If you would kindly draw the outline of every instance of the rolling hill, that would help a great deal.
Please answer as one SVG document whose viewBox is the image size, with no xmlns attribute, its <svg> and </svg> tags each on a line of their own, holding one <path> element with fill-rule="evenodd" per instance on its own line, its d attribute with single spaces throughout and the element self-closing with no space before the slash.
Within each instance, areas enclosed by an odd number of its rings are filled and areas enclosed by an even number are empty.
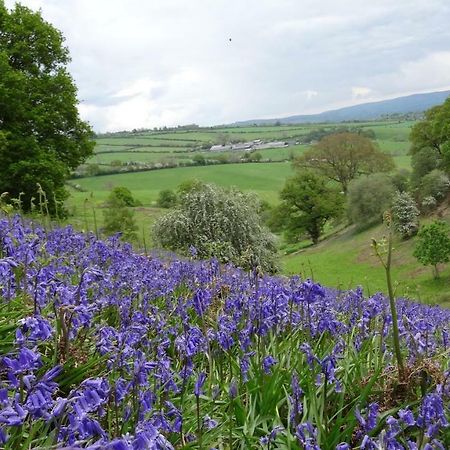
<svg viewBox="0 0 450 450">
<path fill-rule="evenodd" d="M 443 103 L 450 94 L 450 90 L 436 92 L 416 94 L 380 101 L 360 104 L 315 114 L 305 115 L 296 115 L 282 118 L 249 120 L 237 122 L 233 125 L 240 126 L 246 126 L 250 124 L 265 125 L 278 123 L 285 124 L 313 123 L 341 122 L 346 121 L 375 120 L 387 115 L 397 114 L 420 113 L 436 105 Z"/>
</svg>

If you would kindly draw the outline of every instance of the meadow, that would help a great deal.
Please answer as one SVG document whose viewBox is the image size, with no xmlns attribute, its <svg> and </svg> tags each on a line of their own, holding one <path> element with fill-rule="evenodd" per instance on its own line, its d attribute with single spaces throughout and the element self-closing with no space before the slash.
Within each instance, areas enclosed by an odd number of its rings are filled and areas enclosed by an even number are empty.
<svg viewBox="0 0 450 450">
<path fill-rule="evenodd" d="M 450 389 L 448 367 L 450 310 L 402 300 L 397 301 L 398 321 L 393 321 L 392 307 L 380 293 L 366 298 L 361 290 L 335 291 L 308 280 L 262 276 L 210 261 L 164 260 L 133 252 L 130 246 L 115 239 L 100 241 L 92 234 L 75 233 L 72 228 L 42 227 L 19 216 L 0 217 L 1 260 L 0 308 L 0 347 L 3 353 L 0 392 L 0 445 L 4 450 L 48 449 L 133 450 L 230 449 L 299 450 L 406 449 L 430 450 L 450 448 L 449 411 Z"/>
<path fill-rule="evenodd" d="M 142 164 L 151 163 L 165 163 L 169 162 L 177 164 L 193 160 L 196 155 L 201 155 L 208 160 L 220 157 L 242 158 L 246 152 L 239 151 L 214 153 L 208 151 L 212 145 L 227 142 L 245 142 L 259 139 L 267 141 L 286 141 L 290 144 L 288 148 L 258 150 L 264 160 L 270 160 L 274 161 L 287 160 L 303 152 L 309 146 L 299 144 L 303 137 L 312 131 L 319 129 L 328 129 L 346 126 L 357 127 L 363 130 L 372 129 L 376 136 L 376 140 L 381 149 L 397 157 L 404 158 L 399 160 L 399 166 L 407 167 L 408 161 L 405 157 L 409 148 L 408 135 L 412 122 L 380 121 L 376 122 L 349 124 L 311 124 L 291 126 L 223 127 L 187 130 L 151 131 L 115 134 L 97 137 L 95 154 L 86 164 L 101 164 L 107 166 L 114 162 Z"/>
<path fill-rule="evenodd" d="M 243 163 L 173 168 L 132 173 L 127 173 L 81 178 L 74 180 L 85 192 L 72 190 L 68 205 L 72 215 L 69 221 L 81 229 L 101 229 L 103 218 L 103 205 L 112 187 L 126 186 L 143 205 L 135 210 L 138 227 L 139 245 L 152 246 L 150 229 L 153 222 L 164 210 L 157 207 L 156 202 L 159 192 L 164 189 L 175 190 L 181 182 L 194 179 L 223 186 L 234 186 L 241 190 L 254 192 L 271 205 L 279 203 L 279 193 L 287 177 L 293 174 L 289 160 L 292 154 L 301 154 L 309 145 L 295 144 L 290 147 L 259 150 L 264 159 L 280 162 Z M 316 248 L 310 247 L 307 242 L 296 245 L 285 244 L 280 236 L 282 271 L 287 274 L 301 273 L 332 287 L 347 289 L 361 284 L 367 292 L 385 291 L 385 281 L 383 269 L 371 254 L 370 244 L 372 235 L 383 235 L 382 226 L 358 233 L 351 229 L 324 241 Z M 133 158 L 144 161 L 162 161 L 172 158 L 173 162 L 189 159 L 195 154 L 210 156 L 211 152 L 193 150 L 193 142 L 198 146 L 207 142 L 214 143 L 226 133 L 241 141 L 266 138 L 274 139 L 303 135 L 321 127 L 329 127 L 337 125 L 317 125 L 229 128 L 151 132 L 99 138 L 96 154 L 92 159 L 106 163 L 119 159 L 126 162 Z M 446 304 L 450 302 L 447 286 L 450 279 L 448 269 L 444 271 L 441 280 L 432 280 L 428 269 L 420 265 L 412 256 L 413 242 L 398 242 L 394 267 L 394 279 L 398 283 L 397 294 L 430 302 Z M 372 130 L 381 149 L 392 154 L 398 168 L 410 169 L 409 143 L 408 138 L 412 122 L 381 121 L 346 125 L 357 126 Z M 144 142 L 146 146 L 152 139 L 156 146 L 164 142 L 191 145 L 183 150 L 178 147 L 147 147 L 143 153 L 140 147 L 124 152 L 127 143 Z M 118 148 L 117 152 L 105 153 L 104 148 Z"/>
</svg>

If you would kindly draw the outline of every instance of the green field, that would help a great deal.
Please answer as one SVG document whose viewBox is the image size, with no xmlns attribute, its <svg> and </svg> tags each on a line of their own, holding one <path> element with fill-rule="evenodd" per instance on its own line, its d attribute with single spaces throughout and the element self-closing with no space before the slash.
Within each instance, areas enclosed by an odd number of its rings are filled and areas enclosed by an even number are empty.
<svg viewBox="0 0 450 450">
<path fill-rule="evenodd" d="M 88 160 L 81 170 L 85 174 L 89 174 L 87 166 L 96 164 L 100 166 L 99 170 L 111 170 L 110 162 L 138 165 L 145 167 L 157 164 L 170 164 L 181 165 L 192 162 L 195 155 L 201 154 L 206 160 L 212 160 L 228 158 L 230 162 L 237 162 L 243 158 L 246 151 L 209 152 L 209 146 L 225 142 L 244 142 L 260 139 L 264 141 L 284 141 L 289 142 L 289 146 L 285 148 L 277 148 L 258 150 L 264 161 L 277 161 L 288 160 L 304 151 L 309 145 L 297 144 L 305 134 L 318 129 L 335 129 L 339 127 L 346 126 L 351 128 L 358 127 L 362 129 L 371 130 L 375 133 L 377 143 L 381 149 L 395 157 L 399 168 L 409 168 L 410 164 L 407 155 L 409 147 L 408 135 L 413 122 L 378 121 L 374 122 L 347 124 L 309 124 L 299 125 L 201 128 L 188 130 L 149 131 L 100 136 L 96 140 L 95 155 Z"/>
<path fill-rule="evenodd" d="M 302 274 L 306 277 L 311 277 L 326 286 L 344 289 L 354 288 L 360 284 L 368 295 L 379 291 L 386 292 L 386 286 L 385 273 L 378 259 L 374 256 L 371 246 L 371 238 L 381 239 L 386 232 L 385 227 L 381 225 L 365 231 L 357 233 L 353 228 L 349 228 L 335 236 L 323 241 L 315 247 L 310 247 L 300 251 L 283 257 L 283 272 L 287 274 Z M 414 239 L 406 241 L 397 240 L 394 245 L 393 264 L 393 279 L 397 286 L 396 291 L 396 296 L 405 296 L 428 302 L 450 305 L 450 294 L 448 288 L 450 280 L 450 268 L 446 267 L 441 274 L 441 278 L 437 280 L 432 279 L 431 268 L 422 266 L 412 255 L 414 246 Z"/>
<path fill-rule="evenodd" d="M 181 182 L 194 179 L 227 187 L 234 186 L 244 191 L 253 192 L 273 205 L 279 202 L 279 193 L 287 177 L 294 174 L 289 160 L 305 151 L 310 145 L 298 145 L 294 144 L 284 148 L 258 150 L 265 162 L 228 164 L 184 167 L 81 178 L 74 180 L 84 192 L 72 190 L 68 205 L 72 213 L 71 221 L 81 228 L 101 228 L 105 200 L 113 187 L 122 186 L 128 187 L 143 206 L 135 209 L 140 235 L 145 237 L 150 246 L 150 225 L 164 211 L 155 207 L 159 192 L 164 189 L 176 189 Z M 223 128 L 140 133 L 126 136 L 104 137 L 97 140 L 96 154 L 89 161 L 107 168 L 114 161 L 120 161 L 124 164 L 170 163 L 181 164 L 191 161 L 198 153 L 208 160 L 232 155 L 237 161 L 244 157 L 245 151 L 215 153 L 199 149 L 201 145 L 217 143 L 224 135 L 241 142 L 256 139 L 287 139 L 304 134 L 322 127 L 331 128 L 333 124 L 317 125 Z M 309 247 L 282 257 L 283 272 L 287 274 L 300 273 L 305 276 L 312 276 L 325 285 L 344 289 L 360 284 L 370 293 L 385 289 L 384 272 L 371 253 L 370 244 L 372 235 L 382 234 L 381 226 L 358 234 L 348 228 L 313 248 Z M 412 256 L 413 241 L 398 242 L 395 260 L 394 278 L 399 280 L 397 295 L 406 295 L 427 300 L 433 297 L 440 303 L 450 301 L 445 291 L 445 286 L 450 280 L 450 270 L 444 270 L 442 280 L 436 281 L 431 278 L 429 269 L 420 266 Z M 412 122 L 384 122 L 358 123 L 357 126 L 373 130 L 380 148 L 394 157 L 397 168 L 411 169 L 408 138 Z M 281 252 L 289 253 L 308 243 L 292 246 L 286 245 L 281 237 Z"/>
<path fill-rule="evenodd" d="M 145 205 L 150 205 L 156 201 L 159 191 L 165 189 L 174 189 L 183 181 L 194 179 L 223 186 L 235 186 L 244 191 L 251 191 L 257 193 L 261 198 L 273 203 L 277 202 L 279 192 L 284 184 L 286 178 L 292 174 L 291 164 L 284 162 L 278 163 L 259 163 L 231 164 L 208 166 L 200 166 L 168 169 L 90 177 L 75 180 L 85 191 L 94 193 L 95 199 L 104 200 L 112 188 L 118 186 L 124 186 L 130 189 L 138 200 Z M 74 192 L 71 201 L 78 196 L 87 196 L 84 192 Z"/>
</svg>

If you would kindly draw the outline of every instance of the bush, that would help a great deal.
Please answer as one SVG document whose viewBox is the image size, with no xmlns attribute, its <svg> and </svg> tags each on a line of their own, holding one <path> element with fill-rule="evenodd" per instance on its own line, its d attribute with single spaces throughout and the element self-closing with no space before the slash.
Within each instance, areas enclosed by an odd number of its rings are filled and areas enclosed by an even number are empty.
<svg viewBox="0 0 450 450">
<path fill-rule="evenodd" d="M 348 194 L 348 214 L 351 221 L 361 227 L 365 227 L 377 223 L 381 223 L 384 211 L 389 208 L 395 190 L 390 178 L 384 174 L 377 173 L 367 176 L 358 178 L 350 183 Z"/>
<path fill-rule="evenodd" d="M 401 169 L 392 174 L 391 177 L 391 181 L 395 189 L 400 192 L 405 192 L 409 190 L 411 173 L 407 170 L 405 169 Z"/>
<path fill-rule="evenodd" d="M 250 269 L 257 266 L 265 271 L 274 272 L 276 268 L 276 249 L 274 236 L 263 227 L 258 212 L 258 206 L 259 200 L 253 195 L 245 194 L 236 190 L 226 190 L 214 185 L 198 185 L 193 189 L 189 190 L 181 197 L 179 206 L 158 219 L 155 223 L 153 229 L 153 236 L 156 243 L 164 248 L 180 252 L 186 255 L 190 254 L 193 246 L 197 257 L 205 259 L 214 256 L 222 262 L 231 262 L 246 269 Z"/>
<path fill-rule="evenodd" d="M 103 210 L 104 222 L 103 232 L 107 235 L 112 235 L 116 233 L 121 233 L 124 240 L 131 241 L 137 239 L 136 232 L 138 228 L 135 221 L 134 212 L 129 208 L 124 200 L 113 190 L 109 196 L 105 204 L 105 209 Z"/>
<path fill-rule="evenodd" d="M 419 212 L 416 203 L 412 196 L 407 192 L 397 192 L 393 198 L 392 209 L 393 222 L 396 231 L 405 239 L 412 237 L 417 233 L 419 226 L 419 220 L 418 222 Z"/>
<path fill-rule="evenodd" d="M 174 207 L 177 203 L 178 199 L 176 194 L 171 190 L 170 189 L 160 190 L 157 201 L 157 205 L 162 208 L 170 208 Z"/>
<path fill-rule="evenodd" d="M 206 161 L 204 156 L 200 154 L 195 154 L 192 160 L 193 160 L 194 163 L 198 165 L 206 165 Z"/>
<path fill-rule="evenodd" d="M 441 170 L 435 169 L 423 177 L 420 184 L 419 193 L 421 200 L 422 200 L 428 197 L 432 197 L 436 200 L 436 204 L 439 204 L 446 196 L 449 190 L 450 186 L 450 181 L 448 176 Z"/>
<path fill-rule="evenodd" d="M 114 188 L 113 189 L 110 195 L 110 199 L 112 195 L 123 202 L 125 206 L 132 207 L 141 205 L 141 202 L 134 198 L 131 192 L 128 188 L 120 186 Z"/>
<path fill-rule="evenodd" d="M 447 223 L 440 221 L 437 221 L 421 228 L 418 234 L 418 239 L 413 255 L 424 265 L 433 265 L 433 274 L 435 278 L 439 278 L 438 264 L 448 262 L 450 257 L 450 240 L 449 235 L 450 229 Z"/>
</svg>

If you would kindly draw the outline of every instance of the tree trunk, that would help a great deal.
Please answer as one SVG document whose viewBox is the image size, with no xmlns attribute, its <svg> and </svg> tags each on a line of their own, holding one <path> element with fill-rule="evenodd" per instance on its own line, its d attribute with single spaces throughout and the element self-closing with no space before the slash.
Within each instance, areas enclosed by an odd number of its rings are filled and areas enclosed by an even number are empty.
<svg viewBox="0 0 450 450">
<path fill-rule="evenodd" d="M 434 279 L 439 279 L 439 273 L 438 266 L 436 263 L 433 267 L 433 273 Z"/>
</svg>

